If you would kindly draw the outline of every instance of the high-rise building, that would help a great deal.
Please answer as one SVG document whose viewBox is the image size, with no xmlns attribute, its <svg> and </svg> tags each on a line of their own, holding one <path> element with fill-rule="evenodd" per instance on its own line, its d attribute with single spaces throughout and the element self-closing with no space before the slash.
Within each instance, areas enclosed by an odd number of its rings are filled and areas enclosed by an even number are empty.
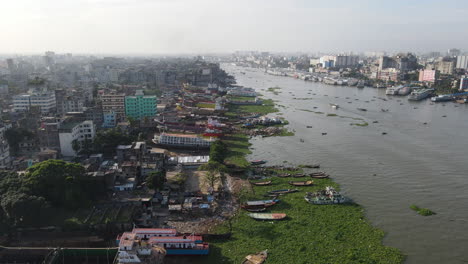
<svg viewBox="0 0 468 264">
<path fill-rule="evenodd" d="M 436 70 L 437 70 L 442 74 L 452 75 L 454 69 L 456 65 L 456 59 L 451 57 L 445 57 L 440 60 L 436 62 Z"/>
<path fill-rule="evenodd" d="M 140 120 L 146 117 L 149 118 L 153 118 L 156 116 L 157 108 L 157 100 L 156 96 L 145 96 L 141 93 L 136 94 L 138 95 L 132 96 L 125 96 L 125 111 L 127 117 L 131 117 L 135 119 Z"/>
<path fill-rule="evenodd" d="M 462 76 L 460 80 L 460 84 L 459 89 L 464 91 L 467 90 L 468 90 L 468 76 Z"/>
<path fill-rule="evenodd" d="M 447 55 L 452 57 L 457 56 L 458 56 L 462 53 L 461 52 L 460 50 L 455 48 L 450 48 L 452 49 L 448 49 L 447 54 Z"/>
<path fill-rule="evenodd" d="M 468 56 L 466 55 L 462 56 L 457 56 L 456 63 L 456 68 L 459 69 L 468 69 Z"/>
<path fill-rule="evenodd" d="M 100 98 L 101 98 L 102 106 L 102 110 L 104 113 L 111 112 L 115 112 L 118 121 L 124 120 L 125 116 L 125 94 L 115 94 L 112 93 L 108 94 L 102 94 Z"/>
<path fill-rule="evenodd" d="M 39 129 L 38 130 L 39 146 L 41 151 L 43 151 L 49 149 L 53 150 L 60 151 L 60 144 L 58 128 L 59 128 L 59 122 L 54 118 L 46 118 L 41 121 L 41 125 Z"/>
</svg>

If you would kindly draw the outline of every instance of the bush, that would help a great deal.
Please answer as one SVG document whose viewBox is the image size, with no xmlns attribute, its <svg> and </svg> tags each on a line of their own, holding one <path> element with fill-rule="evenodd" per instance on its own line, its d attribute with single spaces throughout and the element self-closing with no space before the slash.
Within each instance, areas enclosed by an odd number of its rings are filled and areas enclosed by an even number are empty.
<svg viewBox="0 0 468 264">
<path fill-rule="evenodd" d="M 419 214 L 423 216 L 428 216 L 436 214 L 436 213 L 432 211 L 429 209 L 425 208 L 421 208 L 413 204 L 411 206 L 410 204 L 410 209 L 414 210 L 415 211 Z"/>
</svg>

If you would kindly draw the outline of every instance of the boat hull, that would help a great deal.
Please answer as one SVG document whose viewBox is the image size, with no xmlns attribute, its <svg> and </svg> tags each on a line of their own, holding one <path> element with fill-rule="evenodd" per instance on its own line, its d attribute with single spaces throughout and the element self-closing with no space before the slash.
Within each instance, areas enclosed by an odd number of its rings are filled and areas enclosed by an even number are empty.
<svg viewBox="0 0 468 264">
<path fill-rule="evenodd" d="M 188 255 L 186 256 L 195 255 L 208 255 L 209 253 L 209 249 L 166 249 L 167 254 L 165 255 L 177 255 L 181 256 Z"/>
</svg>

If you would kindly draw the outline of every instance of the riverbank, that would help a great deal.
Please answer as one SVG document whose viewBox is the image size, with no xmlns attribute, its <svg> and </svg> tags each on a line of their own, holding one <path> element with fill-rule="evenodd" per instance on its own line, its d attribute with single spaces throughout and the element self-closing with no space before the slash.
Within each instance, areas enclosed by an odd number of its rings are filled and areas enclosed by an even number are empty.
<svg viewBox="0 0 468 264">
<path fill-rule="evenodd" d="M 278 213 L 285 213 L 289 216 L 285 220 L 276 222 L 259 222 L 248 217 L 246 211 L 239 211 L 231 220 L 219 225 L 216 229 L 217 233 L 233 232 L 230 240 L 217 240 L 211 241 L 211 252 L 209 256 L 198 259 L 196 263 L 241 263 L 244 257 L 249 254 L 268 249 L 269 257 L 266 263 L 401 263 L 404 258 L 400 250 L 382 245 L 384 232 L 372 226 L 365 218 L 363 208 L 358 205 L 311 205 L 304 200 L 305 193 L 323 189 L 327 186 L 332 186 L 339 189 L 339 185 L 330 179 L 316 179 L 313 186 L 307 187 L 301 187 L 299 192 L 280 196 L 281 202 L 273 207 L 269 212 Z M 288 182 L 294 178 L 285 178 L 271 177 L 272 186 L 253 186 L 237 195 L 240 202 L 248 200 L 261 200 L 265 199 L 264 195 L 267 191 L 290 188 Z M 236 134 L 224 141 L 228 146 L 229 151 L 228 160 L 236 160 L 247 166 L 245 156 L 250 153 L 248 138 L 244 135 Z M 266 115 L 270 109 L 277 109 L 269 104 L 268 109 L 257 106 L 256 110 Z M 243 109 L 240 111 L 245 113 L 251 110 Z"/>
</svg>

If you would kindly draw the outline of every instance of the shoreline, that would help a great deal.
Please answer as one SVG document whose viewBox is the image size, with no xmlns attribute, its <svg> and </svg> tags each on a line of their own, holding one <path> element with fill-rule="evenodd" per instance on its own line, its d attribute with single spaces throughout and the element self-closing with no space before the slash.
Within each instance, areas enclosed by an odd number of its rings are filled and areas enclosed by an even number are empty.
<svg viewBox="0 0 468 264">
<path fill-rule="evenodd" d="M 229 230 L 227 225 L 232 225 L 233 240 L 225 241 L 211 241 L 213 252 L 199 263 L 224 263 L 241 262 L 245 256 L 268 248 L 271 255 L 267 263 L 319 263 L 326 261 L 345 263 L 361 262 L 368 263 L 403 263 L 405 257 L 399 249 L 394 248 L 383 245 L 384 231 L 372 225 L 367 218 L 363 207 L 357 204 L 349 205 L 315 205 L 307 204 L 303 197 L 305 191 L 315 191 L 326 186 L 332 186 L 339 189 L 339 184 L 331 179 L 315 180 L 315 185 L 308 187 L 300 187 L 302 191 L 281 197 L 284 201 L 273 208 L 272 212 L 285 212 L 289 218 L 280 222 L 258 222 L 248 217 L 245 212 L 240 209 L 231 219 L 216 227 L 217 233 L 223 233 Z M 262 192 L 291 187 L 286 183 L 294 178 L 284 178 L 272 177 L 273 186 L 258 186 L 250 185 L 251 191 L 243 192 L 238 196 L 240 203 L 249 199 L 262 199 Z M 249 137 L 243 147 L 244 151 L 240 156 L 244 158 L 252 152 Z M 339 247 L 343 253 L 337 255 L 335 247 Z M 273 101 L 273 109 L 277 110 L 278 104 Z M 310 232 L 312 237 L 303 235 Z M 286 246 L 282 241 L 289 241 Z M 365 243 L 369 243 L 365 247 L 361 245 Z M 323 239 L 332 237 L 332 240 Z M 319 247 L 321 252 L 316 252 Z M 320 216 L 317 219 L 317 212 Z M 324 225 L 324 221 L 329 224 Z M 275 113 L 269 112 L 264 114 Z"/>
</svg>

